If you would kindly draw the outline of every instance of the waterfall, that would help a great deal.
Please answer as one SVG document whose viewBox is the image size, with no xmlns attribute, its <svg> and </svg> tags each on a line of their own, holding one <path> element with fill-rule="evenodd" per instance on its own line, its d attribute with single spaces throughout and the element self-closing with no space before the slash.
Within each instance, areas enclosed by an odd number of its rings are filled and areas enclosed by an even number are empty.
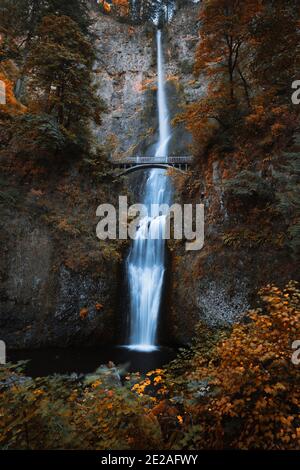
<svg viewBox="0 0 300 470">
<path fill-rule="evenodd" d="M 133 350 L 150 351 L 157 349 L 157 335 L 160 310 L 166 269 L 165 262 L 165 255 L 166 243 L 163 237 L 166 220 L 166 213 L 150 213 L 151 204 L 170 204 L 172 197 L 172 186 L 169 178 L 164 170 L 153 169 L 150 173 L 146 183 L 144 198 L 144 203 L 148 209 L 148 216 L 141 220 L 126 263 L 130 300 L 130 327 L 128 347 Z M 162 33 L 158 29 L 157 36 L 158 90 L 157 99 L 159 126 L 159 137 L 154 158 L 167 158 L 168 152 L 168 144 L 171 136 L 166 94 L 162 39 Z"/>
<path fill-rule="evenodd" d="M 162 35 L 160 29 L 157 32 L 157 46 L 158 88 L 158 105 L 159 127 L 159 143 L 156 152 L 156 157 L 167 157 L 167 150 L 169 141 L 171 136 L 170 131 L 168 110 L 167 105 L 167 101 L 165 87 L 165 81 L 164 66 L 162 46 Z"/>
</svg>

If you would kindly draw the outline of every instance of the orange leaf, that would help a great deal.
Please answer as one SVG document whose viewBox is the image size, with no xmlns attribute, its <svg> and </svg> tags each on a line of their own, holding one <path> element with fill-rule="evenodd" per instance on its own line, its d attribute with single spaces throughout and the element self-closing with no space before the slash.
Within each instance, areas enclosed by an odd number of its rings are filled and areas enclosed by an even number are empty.
<svg viewBox="0 0 300 470">
<path fill-rule="evenodd" d="M 88 315 L 88 313 L 89 313 L 87 308 L 82 308 L 80 311 L 80 315 L 81 319 L 85 319 Z"/>
</svg>

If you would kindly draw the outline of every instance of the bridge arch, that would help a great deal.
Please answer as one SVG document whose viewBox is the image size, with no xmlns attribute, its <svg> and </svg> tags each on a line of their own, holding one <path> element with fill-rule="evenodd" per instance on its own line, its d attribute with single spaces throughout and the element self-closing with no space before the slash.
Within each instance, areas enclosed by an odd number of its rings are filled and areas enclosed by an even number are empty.
<svg viewBox="0 0 300 470">
<path fill-rule="evenodd" d="M 118 175 L 121 176 L 125 176 L 131 173 L 142 170 L 153 169 L 163 169 L 167 170 L 170 169 L 174 169 L 180 172 L 184 173 L 187 169 L 186 167 L 184 171 L 180 166 L 171 165 L 166 163 L 167 164 L 159 163 L 151 163 L 147 164 L 140 164 L 128 167 L 128 168 L 123 169 L 123 171 Z"/>
<path fill-rule="evenodd" d="M 165 157 L 147 156 L 148 157 L 142 156 L 128 157 L 120 159 L 116 159 L 110 158 L 110 161 L 113 167 L 118 168 L 121 172 L 118 176 L 124 176 L 133 172 L 141 170 L 145 170 L 153 168 L 169 170 L 167 169 L 175 169 L 183 173 L 187 171 L 189 167 L 192 163 L 193 157 L 190 155 L 186 156 L 169 156 Z"/>
</svg>

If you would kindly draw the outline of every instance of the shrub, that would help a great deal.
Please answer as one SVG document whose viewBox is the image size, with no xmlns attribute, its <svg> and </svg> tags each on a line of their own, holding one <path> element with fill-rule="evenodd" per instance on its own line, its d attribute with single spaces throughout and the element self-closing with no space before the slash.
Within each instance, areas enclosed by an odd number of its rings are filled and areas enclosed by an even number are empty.
<svg viewBox="0 0 300 470">
<path fill-rule="evenodd" d="M 187 448 L 292 449 L 300 449 L 300 392 L 299 387 L 300 369 L 292 363 L 292 343 L 300 337 L 300 292 L 296 283 L 291 282 L 282 290 L 274 286 L 269 286 L 259 291 L 265 308 L 248 311 L 248 321 L 234 326 L 231 335 L 217 346 L 209 361 L 205 361 L 202 354 L 197 355 L 197 348 L 185 375 L 186 383 L 207 380 L 207 391 L 201 396 L 198 388 L 191 393 L 186 389 L 184 399 L 184 418 L 183 439 L 176 444 Z"/>
<path fill-rule="evenodd" d="M 243 170 L 234 178 L 229 180 L 224 183 L 225 187 L 225 193 L 230 200 L 238 200 L 246 204 L 255 203 L 265 203 L 273 200 L 274 196 L 273 190 L 270 184 L 256 173 L 247 170 Z"/>
</svg>

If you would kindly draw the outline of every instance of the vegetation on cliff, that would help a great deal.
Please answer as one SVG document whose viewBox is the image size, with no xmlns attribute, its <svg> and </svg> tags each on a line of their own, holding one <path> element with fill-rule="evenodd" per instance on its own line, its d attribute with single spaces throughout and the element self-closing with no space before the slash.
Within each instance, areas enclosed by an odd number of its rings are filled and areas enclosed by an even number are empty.
<svg viewBox="0 0 300 470">
<path fill-rule="evenodd" d="M 195 141 L 194 150 L 198 157 L 195 172 L 191 177 L 191 187 L 198 183 L 198 172 L 205 173 L 204 191 L 209 194 L 211 190 L 212 169 L 214 162 L 218 162 L 225 206 L 231 218 L 239 221 L 239 227 L 251 226 L 254 212 L 263 214 L 261 218 L 264 226 L 273 225 L 274 233 L 285 232 L 283 244 L 294 252 L 299 249 L 299 198 L 294 197 L 298 180 L 299 154 L 299 107 L 292 103 L 292 84 L 298 78 L 299 66 L 299 3 L 293 0 L 276 2 L 255 0 L 233 2 L 228 0 L 215 0 L 202 3 L 199 19 L 201 39 L 196 53 L 195 74 L 207 84 L 204 96 L 197 102 L 189 105 L 183 118 L 194 135 Z"/>
<path fill-rule="evenodd" d="M 102 256 L 96 239 L 91 240 L 96 208 L 103 199 L 108 197 L 113 201 L 122 183 L 113 184 L 113 175 L 107 166 L 105 151 L 93 138 L 92 126 L 100 125 L 103 106 L 93 83 L 93 68 L 95 57 L 89 12 L 86 1 L 76 0 L 64 4 L 55 0 L 22 0 L 14 1 L 6 0 L 1 5 L 0 16 L 0 79 L 5 83 L 6 103 L 0 106 L 0 147 L 1 183 L 0 204 L 4 215 L 10 207 L 16 212 L 29 212 L 42 223 L 48 225 L 63 245 L 62 260 L 72 268 L 80 266 L 84 269 Z M 105 251 L 116 259 L 121 257 L 113 245 Z M 67 240 L 65 235 L 72 238 L 74 242 L 72 248 Z"/>
</svg>

